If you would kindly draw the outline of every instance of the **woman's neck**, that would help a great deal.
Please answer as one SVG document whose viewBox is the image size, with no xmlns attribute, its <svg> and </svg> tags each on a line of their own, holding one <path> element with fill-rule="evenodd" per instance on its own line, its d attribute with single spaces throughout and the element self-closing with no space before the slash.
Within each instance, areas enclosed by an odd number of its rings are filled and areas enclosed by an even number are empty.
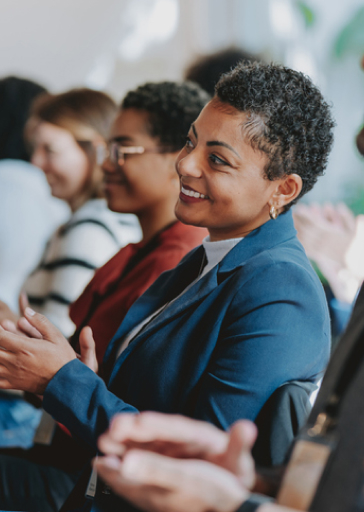
<svg viewBox="0 0 364 512">
<path fill-rule="evenodd" d="M 66 201 L 69 206 L 72 213 L 74 213 L 90 199 L 90 197 L 85 195 L 81 196 L 83 197 L 78 196 L 75 198 Z"/>
<path fill-rule="evenodd" d="M 143 235 L 143 241 L 147 242 L 153 238 L 156 234 L 177 220 L 174 212 L 174 208 L 170 208 L 170 204 L 167 208 L 160 207 L 151 211 L 150 210 L 138 213 L 137 215 L 140 223 Z"/>
</svg>

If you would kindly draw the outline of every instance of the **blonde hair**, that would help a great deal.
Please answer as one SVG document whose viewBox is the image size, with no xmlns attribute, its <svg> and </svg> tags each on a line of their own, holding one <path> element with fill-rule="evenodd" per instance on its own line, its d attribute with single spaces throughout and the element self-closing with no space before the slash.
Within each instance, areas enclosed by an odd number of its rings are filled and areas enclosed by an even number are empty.
<svg viewBox="0 0 364 512">
<path fill-rule="evenodd" d="M 78 88 L 59 94 L 43 94 L 36 99 L 32 105 L 30 112 L 30 116 L 25 129 L 25 139 L 31 144 L 36 127 L 42 122 L 47 122 L 69 131 L 86 155 L 90 163 L 90 178 L 87 182 L 77 202 L 77 208 L 89 199 L 102 196 L 101 187 L 102 172 L 97 156 L 97 149 L 94 143 L 99 140 L 101 144 L 108 138 L 111 126 L 118 111 L 117 106 L 107 94 L 86 88 Z"/>
</svg>

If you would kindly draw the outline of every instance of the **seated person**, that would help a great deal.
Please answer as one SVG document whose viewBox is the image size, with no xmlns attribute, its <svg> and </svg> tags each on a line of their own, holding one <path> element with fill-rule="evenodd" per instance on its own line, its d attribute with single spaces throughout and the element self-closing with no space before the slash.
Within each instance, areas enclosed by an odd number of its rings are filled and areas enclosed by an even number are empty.
<svg viewBox="0 0 364 512">
<path fill-rule="evenodd" d="M 0 226 L 0 300 L 6 303 L 13 311 L 18 312 L 18 299 L 21 288 L 26 278 L 38 263 L 47 241 L 52 233 L 68 217 L 68 208 L 63 202 L 51 196 L 47 181 L 42 171 L 30 163 L 30 153 L 23 135 L 31 104 L 35 98 L 46 91 L 42 86 L 32 81 L 14 76 L 10 76 L 0 79 L 0 108 L 1 112 L 0 131 L 0 214 L 1 221 Z"/>
<path fill-rule="evenodd" d="M 40 262 L 23 284 L 23 289 L 26 293 L 31 307 L 48 317 L 67 337 L 74 333 L 74 325 L 69 316 L 69 306 L 81 293 L 97 269 L 126 244 L 140 239 L 140 227 L 135 216 L 111 212 L 107 207 L 102 190 L 102 176 L 98 154 L 103 149 L 112 123 L 118 109 L 111 98 L 102 92 L 89 89 L 76 89 L 61 94 L 53 95 L 47 94 L 39 96 L 32 105 L 26 129 L 26 136 L 32 148 L 32 162 L 43 170 L 51 189 L 52 195 L 67 203 L 72 213 L 68 221 L 55 232 L 48 242 Z M 0 318 L 13 320 L 17 317 L 3 304 L 0 310 Z"/>
<path fill-rule="evenodd" d="M 219 81 L 214 98 L 207 105 L 190 128 L 185 146 L 177 158 L 177 169 L 181 189 L 175 212 L 184 223 L 207 228 L 210 234 L 203 246 L 191 251 L 174 270 L 166 272 L 132 305 L 107 349 L 103 363 L 103 380 L 79 360 L 69 343 L 45 317 L 27 308 L 25 314 L 27 321 L 40 332 L 41 338 L 28 338 L 0 330 L 0 345 L 7 351 L 0 351 L 0 388 L 15 387 L 44 395 L 44 409 L 95 450 L 98 437 L 107 427 L 114 413 L 150 410 L 178 413 L 209 421 L 225 430 L 240 417 L 254 420 L 266 401 L 279 386 L 294 379 L 314 384 L 323 372 L 329 357 L 329 322 L 326 302 L 321 285 L 295 235 L 290 206 L 312 186 L 325 167 L 332 140 L 332 121 L 329 108 L 316 87 L 302 74 L 281 66 L 256 64 L 238 66 Z M 95 491 L 87 484 L 88 476 L 85 472 L 66 507 L 83 506 L 85 493 L 90 497 Z M 117 507 L 121 504 L 116 496 L 97 485 L 93 506 Z"/>
<path fill-rule="evenodd" d="M 341 203 L 335 206 L 331 204 L 319 205 L 297 205 L 293 215 L 298 237 L 305 249 L 308 256 L 315 265 L 323 283 L 329 306 L 332 328 L 332 337 L 333 347 L 337 343 L 350 317 L 352 306 L 361 283 L 364 277 L 364 268 L 357 256 L 362 253 L 364 238 L 364 229 L 363 216 L 355 217 L 345 204 Z"/>
<path fill-rule="evenodd" d="M 304 247 L 309 258 L 314 261 L 329 286 L 328 295 L 333 325 L 333 334 L 341 334 L 349 319 L 354 301 L 361 285 L 364 280 L 364 266 L 362 260 L 362 255 L 364 251 L 364 215 L 355 216 L 345 204 L 341 203 L 335 206 L 327 203 L 323 206 L 315 205 L 299 205 L 294 211 L 294 220 L 299 238 Z M 356 138 L 356 144 L 359 152 L 364 156 L 364 128 L 362 128 Z"/>
<path fill-rule="evenodd" d="M 363 510 L 363 481 L 364 439 L 362 435 L 364 424 L 363 400 L 364 378 L 363 336 L 364 286 L 362 286 L 349 324 L 330 362 L 304 433 L 310 432 L 311 439 L 315 438 L 324 445 L 320 464 L 314 465 L 319 459 L 316 451 L 307 450 L 311 445 L 301 445 L 299 456 L 307 465 L 310 474 L 314 474 L 309 494 L 307 474 L 295 472 L 295 465 L 288 466 L 283 489 L 278 495 L 279 504 L 266 501 L 263 496 L 249 495 L 252 489 L 276 496 L 283 473 L 282 468 L 270 474 L 270 482 L 266 473 L 258 469 L 255 473 L 251 450 L 258 434 L 253 423 L 242 420 L 233 425 L 227 434 L 206 424 L 181 417 L 146 412 L 138 416 L 122 414 L 114 418 L 107 433 L 99 439 L 99 450 L 106 455 L 97 459 L 94 464 L 99 474 L 110 487 L 141 510 L 156 512 L 167 510 L 175 512 L 190 510 L 197 512 L 213 511 L 232 512 L 286 512 L 298 510 L 341 512 L 345 510 Z M 357 140 L 358 149 L 364 153 L 359 136 Z M 330 450 L 325 450 L 325 444 L 333 451 L 329 459 Z M 299 485 L 302 480 L 305 484 L 301 490 Z M 300 438 L 307 442 L 307 435 Z"/>
<path fill-rule="evenodd" d="M 330 362 L 311 415 L 292 452 L 286 471 L 278 469 L 267 478 L 267 473 L 258 469 L 256 474 L 250 452 L 257 434 L 255 425 L 242 419 L 233 425 L 229 433 L 225 433 L 208 424 L 179 416 L 171 416 L 154 413 L 143 413 L 139 415 L 119 415 L 112 421 L 109 431 L 99 439 L 99 449 L 106 455 L 97 459 L 94 464 L 99 474 L 110 487 L 140 509 L 149 512 L 173 511 L 216 512 L 285 512 L 301 510 L 340 512 L 350 510 L 363 510 L 364 456 L 364 439 L 362 434 L 364 423 L 363 393 L 364 387 L 364 361 L 363 334 L 364 288 L 362 287 L 349 325 Z M 279 496 L 274 503 L 262 495 L 249 494 L 251 489 Z"/>
<path fill-rule="evenodd" d="M 103 165 L 104 187 L 109 208 L 114 211 L 128 214 L 133 213 L 138 217 L 143 233 L 143 240 L 136 244 L 130 244 L 123 248 L 97 272 L 81 296 L 71 307 L 71 317 L 78 329 L 72 339 L 78 346 L 78 336 L 85 324 L 91 327 L 96 343 L 97 362 L 101 364 L 105 349 L 131 305 L 155 280 L 162 272 L 174 267 L 191 249 L 200 244 L 207 233 L 205 229 L 183 224 L 175 218 L 174 209 L 179 193 L 179 180 L 175 168 L 175 160 L 190 126 L 209 99 L 208 95 L 197 86 L 190 83 L 163 82 L 146 84 L 128 93 L 122 102 L 120 110 L 113 124 L 108 144 L 109 154 Z M 87 453 L 78 439 L 69 437 L 57 426 L 51 446 L 37 445 L 30 450 L 2 450 L 1 462 L 7 469 L 7 477 L 9 482 L 15 474 L 23 483 L 17 493 L 17 500 L 25 499 L 19 506 L 24 509 L 29 502 L 27 496 L 28 486 L 33 487 L 33 493 L 44 498 L 44 503 L 38 501 L 36 507 L 42 510 L 60 506 L 72 487 L 84 462 Z M 83 357 L 87 349 L 87 328 L 81 337 Z M 3 489 L 7 489 L 7 484 L 3 481 Z M 53 503 L 49 500 L 46 496 L 52 496 Z M 51 427 L 47 419 L 48 431 Z M 39 432 L 43 430 L 42 422 Z"/>
<path fill-rule="evenodd" d="M 336 308 L 341 307 L 348 320 L 351 307 L 360 287 L 364 280 L 364 268 L 362 255 L 364 250 L 364 215 L 359 215 L 355 218 L 353 214 L 343 203 L 336 206 L 328 204 L 321 207 L 317 205 L 301 205 L 295 209 L 294 218 L 299 237 L 308 255 L 316 264 L 330 286 L 337 303 Z M 356 136 L 356 145 L 360 154 L 364 157 L 364 126 Z M 362 58 L 360 67 L 364 68 L 364 58 Z"/>
<path fill-rule="evenodd" d="M 142 241 L 137 244 L 130 244 L 121 250 L 99 270 L 76 302 L 71 305 L 70 316 L 77 328 L 72 340 L 77 347 L 80 330 L 86 325 L 91 327 L 96 345 L 96 356 L 100 365 L 107 346 L 131 305 L 155 280 L 161 273 L 174 267 L 192 249 L 198 245 L 207 234 L 207 230 L 183 224 L 176 219 L 174 209 L 179 193 L 179 180 L 175 168 L 175 160 L 183 144 L 185 134 L 209 98 L 198 86 L 188 83 L 161 82 L 157 83 L 148 83 L 128 93 L 122 102 L 120 111 L 113 125 L 108 145 L 109 155 L 103 163 L 104 188 L 109 208 L 113 211 L 136 214 L 141 226 L 143 235 Z"/>
<path fill-rule="evenodd" d="M 104 146 L 106 137 L 116 114 L 116 106 L 112 99 L 104 93 L 87 89 L 79 89 L 56 95 L 44 94 L 38 95 L 30 107 L 30 117 L 26 126 L 26 138 L 32 154 L 32 163 L 43 170 L 43 178 L 47 180 L 54 199 L 62 200 L 70 218 L 61 227 L 53 225 L 54 233 L 38 254 L 38 261 L 33 263 L 29 271 L 33 271 L 21 285 L 34 309 L 48 316 L 67 337 L 74 332 L 74 325 L 69 316 L 69 306 L 80 294 L 93 275 L 96 269 L 106 262 L 121 247 L 132 241 L 140 240 L 140 228 L 136 217 L 132 215 L 122 215 L 110 211 L 107 207 L 101 188 L 102 175 L 97 156 Z M 40 415 L 19 397 L 11 399 L 0 397 L 0 405 L 3 429 L 11 428 L 13 446 L 29 446 Z M 28 239 L 34 228 L 28 225 L 29 218 L 35 221 L 32 212 L 26 213 L 23 209 L 28 203 L 19 200 L 17 207 L 22 214 L 21 224 L 28 226 L 29 231 L 25 239 L 30 247 L 29 256 L 33 253 L 33 242 Z M 36 180 L 35 169 L 30 166 L 24 171 L 27 175 L 27 191 L 30 197 L 42 182 Z M 0 302 L 0 320 L 16 320 L 19 308 L 11 309 L 9 304 Z M 46 208 L 39 211 L 44 202 L 39 202 L 36 209 L 43 225 L 50 216 Z M 27 261 L 28 249 L 17 248 L 22 260 Z M 19 255 L 12 257 L 13 263 L 12 274 L 18 274 L 17 262 Z M 0 446 L 8 446 L 9 438 L 2 436 Z M 29 86 L 22 85 L 20 95 L 26 96 Z M 20 178 L 17 168 L 7 166 L 10 171 Z M 17 195 L 6 200 L 16 203 Z M 22 275 L 23 263 L 18 270 Z M 33 240 L 37 243 L 37 234 Z M 34 225 L 35 234 L 38 228 Z"/>
<path fill-rule="evenodd" d="M 323 206 L 313 205 L 300 205 L 295 209 L 294 216 L 295 225 L 298 232 L 298 236 L 305 249 L 307 254 L 315 263 L 326 281 L 329 288 L 329 302 L 333 325 L 333 334 L 340 334 L 344 329 L 349 319 L 353 304 L 359 289 L 364 279 L 364 268 L 362 257 L 364 250 L 364 216 L 359 214 L 356 218 L 345 204 L 342 203 L 336 206 L 329 204 Z M 364 128 L 362 128 L 356 136 L 356 145 L 360 154 L 364 157 Z"/>
</svg>

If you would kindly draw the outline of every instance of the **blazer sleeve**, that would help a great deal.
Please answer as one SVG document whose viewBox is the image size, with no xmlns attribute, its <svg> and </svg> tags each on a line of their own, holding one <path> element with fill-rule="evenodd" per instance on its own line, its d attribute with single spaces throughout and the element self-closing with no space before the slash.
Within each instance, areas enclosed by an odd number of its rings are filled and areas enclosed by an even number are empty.
<svg viewBox="0 0 364 512">
<path fill-rule="evenodd" d="M 97 450 L 97 438 L 108 428 L 110 421 L 115 414 L 123 412 L 138 413 L 137 409 L 126 403 L 108 390 L 103 380 L 79 360 L 75 358 L 61 368 L 49 383 L 44 394 L 43 407 L 54 419 L 67 427 L 72 434 L 80 438 L 93 448 Z"/>
<path fill-rule="evenodd" d="M 201 380 L 192 417 L 209 421 L 226 430 L 235 420 L 245 418 L 254 421 L 263 405 L 277 388 L 286 382 L 300 380 L 314 382 L 319 379 L 328 361 L 330 348 L 329 331 L 329 319 L 327 307 L 321 286 L 309 272 L 294 265 L 285 263 L 277 263 L 265 269 L 238 289 L 227 311 L 214 352 Z"/>
<path fill-rule="evenodd" d="M 189 415 L 195 418 L 206 420 L 225 429 L 238 419 L 245 418 L 254 420 L 263 405 L 276 388 L 290 380 L 314 380 L 326 365 L 329 353 L 328 326 L 328 316 L 324 298 L 311 276 L 305 271 L 295 272 L 287 265 L 276 264 L 271 272 L 262 271 L 260 278 L 253 278 L 235 291 L 220 330 L 215 349 L 197 386 L 195 404 Z M 128 404 L 109 391 L 102 380 L 78 360 L 73 360 L 60 369 L 47 386 L 43 406 L 56 420 L 62 423 L 73 433 L 95 448 L 99 435 L 106 430 L 113 415 L 120 412 L 139 412 L 136 408 Z"/>
</svg>

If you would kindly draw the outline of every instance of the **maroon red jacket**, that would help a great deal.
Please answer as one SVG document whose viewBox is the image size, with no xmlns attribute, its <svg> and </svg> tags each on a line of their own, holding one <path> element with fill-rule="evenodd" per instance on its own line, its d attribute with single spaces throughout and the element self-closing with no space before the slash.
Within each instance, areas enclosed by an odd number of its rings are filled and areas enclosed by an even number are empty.
<svg viewBox="0 0 364 512">
<path fill-rule="evenodd" d="M 174 268 L 187 253 L 202 242 L 203 238 L 208 235 L 207 230 L 183 224 L 177 221 L 166 229 L 157 234 L 151 241 L 134 244 L 130 244 L 123 248 L 103 266 L 97 270 L 93 278 L 87 286 L 81 296 L 70 306 L 70 317 L 76 325 L 76 331 L 71 341 L 73 345 L 77 347 L 79 331 L 87 324 L 92 328 L 96 346 L 96 355 L 100 364 L 107 346 L 112 338 L 127 312 L 136 299 L 157 279 L 162 272 Z"/>
</svg>

